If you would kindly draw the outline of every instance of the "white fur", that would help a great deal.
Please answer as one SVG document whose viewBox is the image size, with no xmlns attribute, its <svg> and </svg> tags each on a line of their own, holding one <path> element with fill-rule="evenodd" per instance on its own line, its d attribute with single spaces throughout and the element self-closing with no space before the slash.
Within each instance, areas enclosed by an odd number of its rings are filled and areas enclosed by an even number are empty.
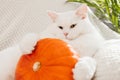
<svg viewBox="0 0 120 80">
<path fill-rule="evenodd" d="M 64 40 L 68 43 L 74 47 L 74 48 L 83 58 L 80 59 L 73 70 L 73 76 L 75 80 L 91 80 L 94 75 L 96 68 L 96 60 L 98 64 L 97 67 L 97 72 L 96 72 L 94 80 L 120 80 L 120 51 L 119 44 L 120 40 L 115 40 L 105 41 L 103 38 L 96 29 L 91 23 L 89 20 L 88 16 L 86 16 L 83 20 L 80 16 L 76 16 L 75 13 L 77 11 L 71 11 L 69 12 L 61 13 L 57 13 L 57 17 L 51 26 L 50 26 L 42 33 L 40 37 L 42 38 L 49 37 L 58 38 Z M 71 29 L 69 28 L 71 24 L 75 24 L 73 23 L 78 23 L 78 24 L 75 28 Z M 59 29 L 58 26 L 63 26 L 63 30 Z M 63 34 L 67 32 L 69 34 L 66 36 Z M 91 57 L 94 55 L 95 60 Z M 89 57 L 84 57 L 86 56 L 91 56 Z"/>
<path fill-rule="evenodd" d="M 67 43 L 71 44 L 75 49 L 79 54 L 80 52 L 81 57 L 84 56 L 93 56 L 97 49 L 102 45 L 104 40 L 102 36 L 99 33 L 94 26 L 95 25 L 92 25 L 86 13 L 86 17 L 85 19 L 81 19 L 81 17 L 80 17 L 76 15 L 75 16 L 75 11 L 71 11 L 69 12 L 61 13 L 57 13 L 58 17 L 57 17 L 55 22 L 53 22 L 53 24 L 48 27 L 41 35 L 40 33 L 40 38 L 44 38 L 48 37 L 53 38 L 57 38 L 67 41 Z M 69 28 L 71 24 L 74 24 L 75 23 L 77 24 L 75 28 L 71 29 Z M 64 29 L 62 30 L 57 27 L 59 26 L 63 26 Z M 66 36 L 64 36 L 64 33 L 68 33 L 68 35 Z"/>
<path fill-rule="evenodd" d="M 32 52 L 33 49 L 34 51 L 34 47 L 39 39 L 38 35 L 33 33 L 31 33 L 25 36 L 24 37 L 19 44 L 20 48 L 20 49 L 23 53 L 28 54 Z"/>
<path fill-rule="evenodd" d="M 83 61 L 79 61 L 76 65 L 74 70 L 73 71 L 74 75 L 74 79 L 77 80 L 91 80 L 91 79 L 94 75 L 96 69 L 96 65 L 95 61 L 92 57 L 99 48 L 100 47 L 101 47 L 104 41 L 104 39 L 96 29 L 91 23 L 87 15 L 87 13 L 84 13 L 80 10 L 86 9 L 88 8 L 84 8 L 80 7 L 82 8 L 76 9 L 78 10 L 61 13 L 55 13 L 57 12 L 51 13 L 53 17 L 53 15 L 57 15 L 56 19 L 54 16 L 53 20 L 53 24 L 46 29 L 41 35 L 40 33 L 40 38 L 47 38 L 45 37 L 54 38 L 58 38 L 63 40 L 70 44 L 80 55 L 82 57 L 84 57 L 80 59 Z M 71 30 L 70 26 L 73 24 L 78 24 L 73 28 Z M 61 26 L 64 28 L 62 29 L 61 29 L 57 26 Z M 67 37 L 66 35 L 65 37 L 64 33 L 68 33 Z M 89 56 L 89 58 L 84 58 L 87 56 Z M 82 13 L 81 15 L 80 13 L 81 11 Z M 50 14 L 49 16 L 52 18 Z M 83 11 L 86 12 L 86 10 Z M 85 7 L 87 6 L 82 6 Z M 77 15 L 76 13 L 77 11 Z M 78 13 L 79 12 L 79 15 Z"/>
<path fill-rule="evenodd" d="M 33 33 L 26 35 L 18 45 L 8 48 L 0 52 L 0 65 L 1 63 L 0 68 L 0 80 L 14 80 L 15 73 L 15 69 L 18 61 L 21 55 L 26 54 L 30 54 L 32 50 L 33 50 L 35 45 L 36 45 L 36 43 L 38 40 L 38 36 L 35 34 L 31 34 Z"/>
<path fill-rule="evenodd" d="M 0 76 L 1 74 L 0 80 L 13 80 L 14 72 L 15 72 L 15 68 L 19 58 L 22 54 L 22 53 L 19 48 L 19 46 L 13 46 L 15 47 L 11 47 L 6 49 L 1 52 L 0 53 L 0 65 L 1 63 L 0 68 Z"/>
<path fill-rule="evenodd" d="M 96 68 L 95 64 L 96 66 L 96 61 L 93 59 L 89 57 L 84 57 L 80 59 L 79 59 L 78 63 L 75 65 L 75 69 L 73 69 L 73 75 L 74 73 L 73 78 L 76 80 L 88 80 L 92 79 L 93 76 L 95 72 Z"/>
<path fill-rule="evenodd" d="M 94 57 L 96 60 L 98 64 L 97 67 L 97 72 L 96 72 L 94 80 L 120 80 L 120 39 L 112 39 L 107 41 L 106 41 L 104 45 L 102 46 Z"/>
</svg>

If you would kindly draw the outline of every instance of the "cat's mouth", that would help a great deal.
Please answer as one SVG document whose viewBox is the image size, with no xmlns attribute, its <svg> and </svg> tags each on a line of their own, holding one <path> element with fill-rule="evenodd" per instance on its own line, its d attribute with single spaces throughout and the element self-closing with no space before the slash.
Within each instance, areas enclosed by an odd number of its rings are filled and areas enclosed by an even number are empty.
<svg viewBox="0 0 120 80">
<path fill-rule="evenodd" d="M 66 36 L 64 37 L 68 40 L 74 40 L 83 35 L 81 32 L 78 36 L 76 36 L 70 37 Z"/>
<path fill-rule="evenodd" d="M 69 38 L 66 36 L 65 38 L 68 40 L 73 40 L 75 39 Z"/>
</svg>

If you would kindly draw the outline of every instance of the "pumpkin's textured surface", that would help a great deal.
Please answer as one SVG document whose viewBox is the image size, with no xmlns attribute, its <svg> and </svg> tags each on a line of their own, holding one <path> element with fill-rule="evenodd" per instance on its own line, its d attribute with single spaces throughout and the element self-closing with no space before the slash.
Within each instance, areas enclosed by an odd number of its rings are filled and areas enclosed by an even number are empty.
<svg viewBox="0 0 120 80">
<path fill-rule="evenodd" d="M 47 39 L 40 40 L 37 44 L 34 51 L 33 50 L 32 54 L 27 55 L 23 55 L 20 59 L 17 66 L 15 76 L 15 80 L 73 80 L 73 78 L 72 69 L 73 69 L 75 64 L 77 61 L 77 59 L 73 57 L 75 55 L 67 45 L 66 43 L 60 40 L 56 39 L 55 39 L 45 38 Z"/>
</svg>

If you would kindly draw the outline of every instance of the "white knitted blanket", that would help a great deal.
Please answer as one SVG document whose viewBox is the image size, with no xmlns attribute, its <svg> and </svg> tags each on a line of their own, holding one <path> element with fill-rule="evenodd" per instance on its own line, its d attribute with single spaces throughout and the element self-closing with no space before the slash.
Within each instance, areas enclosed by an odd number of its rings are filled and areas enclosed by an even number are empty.
<svg viewBox="0 0 120 80">
<path fill-rule="evenodd" d="M 105 43 L 105 45 L 101 47 L 101 48 L 96 54 L 94 57 L 96 59 L 98 66 L 97 64 L 97 69 L 94 80 L 120 80 L 120 39 L 116 40 L 118 39 L 114 40 L 110 40 L 106 42 L 108 43 Z"/>
</svg>

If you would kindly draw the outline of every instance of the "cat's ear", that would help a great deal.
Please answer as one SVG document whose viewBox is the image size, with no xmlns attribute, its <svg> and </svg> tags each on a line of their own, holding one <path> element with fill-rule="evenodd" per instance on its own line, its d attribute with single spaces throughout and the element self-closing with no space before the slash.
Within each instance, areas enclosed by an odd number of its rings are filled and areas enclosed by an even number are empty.
<svg viewBox="0 0 120 80">
<path fill-rule="evenodd" d="M 88 9 L 87 10 L 87 6 L 88 5 L 84 4 L 82 5 L 78 8 L 76 9 L 75 13 L 76 15 L 81 17 L 82 19 L 86 18 Z"/>
<path fill-rule="evenodd" d="M 53 20 L 54 23 L 56 19 L 57 19 L 58 15 L 55 11 L 52 11 L 48 10 L 47 12 L 49 17 Z"/>
</svg>

